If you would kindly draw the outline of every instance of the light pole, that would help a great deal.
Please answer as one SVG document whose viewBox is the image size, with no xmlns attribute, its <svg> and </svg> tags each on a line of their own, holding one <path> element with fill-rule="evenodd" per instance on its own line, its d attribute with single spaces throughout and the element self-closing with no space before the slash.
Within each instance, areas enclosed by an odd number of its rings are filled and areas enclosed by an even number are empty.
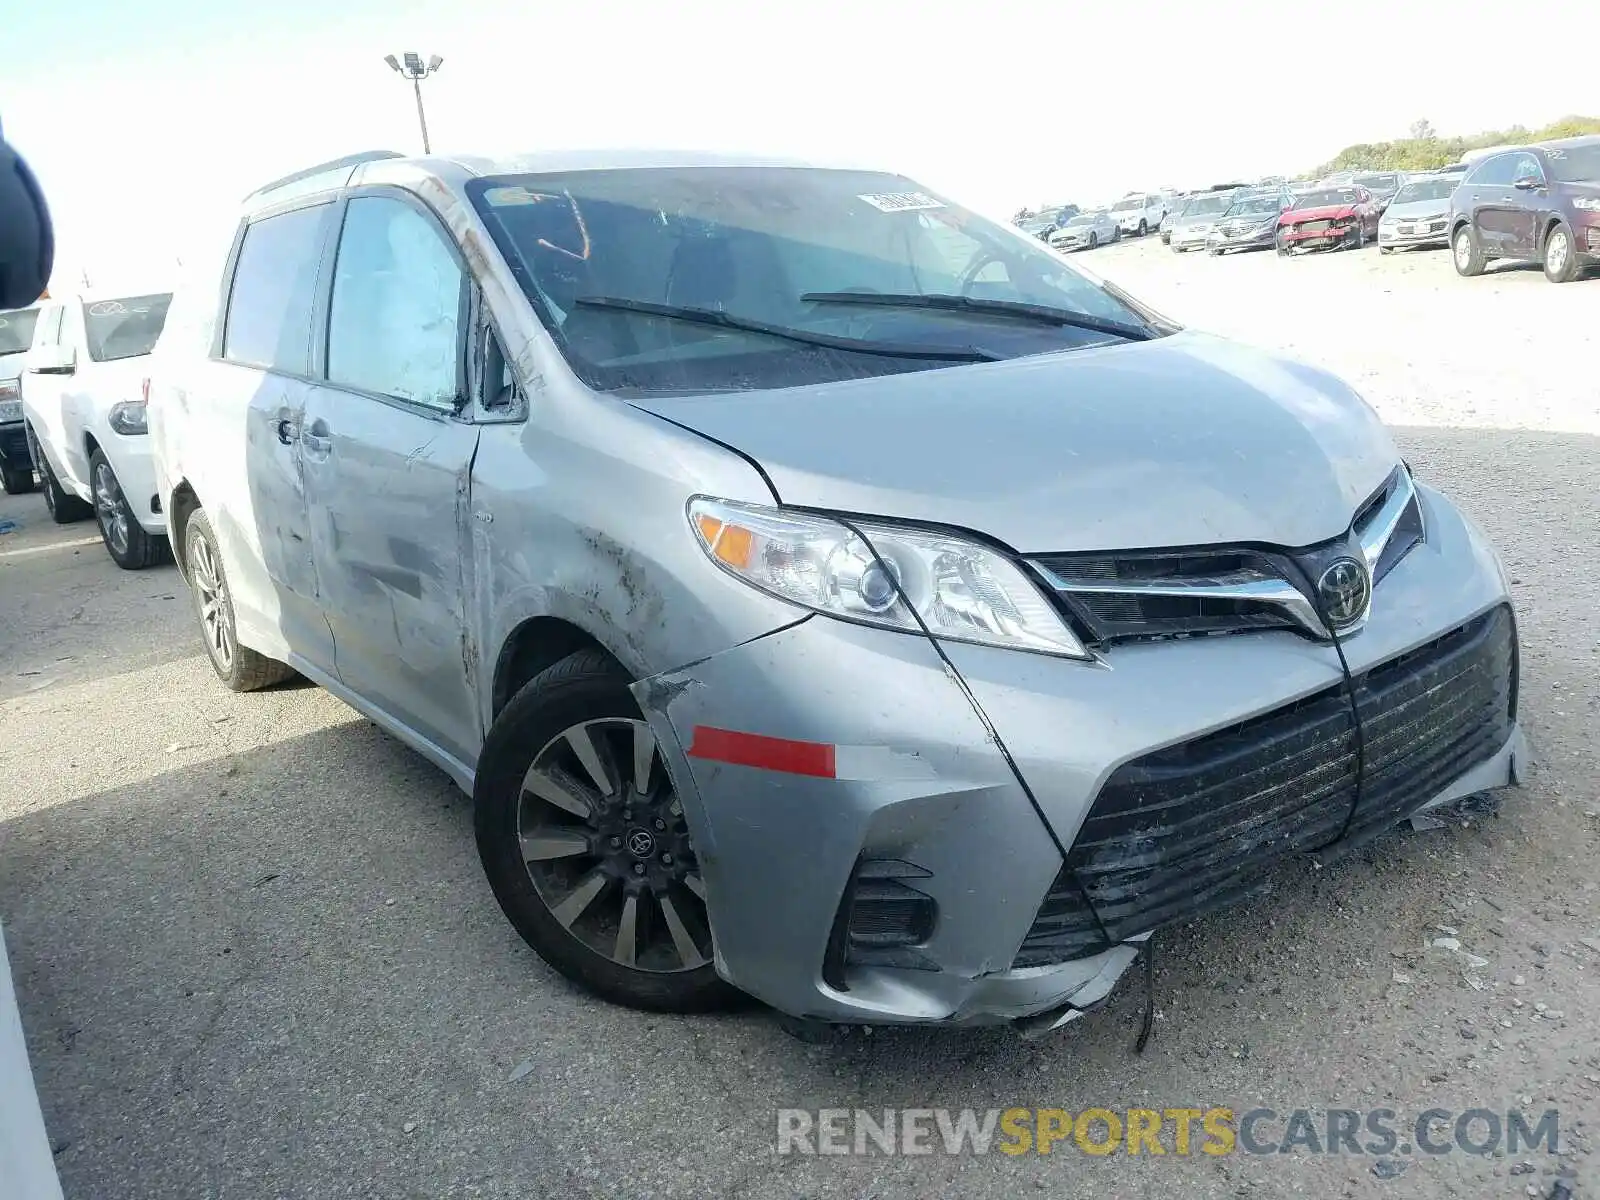
<svg viewBox="0 0 1600 1200">
<path fill-rule="evenodd" d="M 435 72 L 443 62 L 441 55 L 432 55 L 425 65 L 418 53 L 409 51 L 403 53 L 401 62 L 392 54 L 385 56 L 385 61 L 396 72 L 412 82 L 423 145 L 424 154 L 430 154 L 431 150 L 419 81 Z"/>
</svg>

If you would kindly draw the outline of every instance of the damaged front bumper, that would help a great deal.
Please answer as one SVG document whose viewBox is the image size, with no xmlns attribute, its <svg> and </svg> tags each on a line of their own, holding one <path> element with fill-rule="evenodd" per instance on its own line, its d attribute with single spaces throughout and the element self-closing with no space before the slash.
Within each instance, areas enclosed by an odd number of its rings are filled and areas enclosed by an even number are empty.
<svg viewBox="0 0 1600 1200">
<path fill-rule="evenodd" d="M 1163 815 L 1139 811 L 1111 841 L 1085 830 L 1126 769 L 1249 730 L 1298 739 L 1296 755 L 1317 747 L 1284 723 L 1342 695 L 1343 674 L 1334 648 L 1282 631 L 1113 646 L 1094 664 L 888 632 L 814 616 L 701 661 L 633 685 L 684 801 L 702 872 L 718 971 L 732 983 L 791 1016 L 850 1023 L 1014 1023 L 1027 1032 L 1058 1026 L 1102 1002 L 1152 929 L 1237 897 L 1253 873 L 1285 855 L 1373 837 L 1419 810 L 1514 781 L 1525 749 L 1515 719 L 1515 632 L 1503 575 L 1484 540 L 1444 499 L 1422 488 L 1429 536 L 1382 580 L 1369 620 L 1343 647 L 1365 703 L 1412 704 L 1380 717 L 1372 707 L 1371 793 L 1350 819 L 1326 828 L 1293 807 L 1299 778 L 1275 784 L 1290 800 L 1252 824 L 1288 832 L 1219 846 L 1199 840 L 1155 875 L 1140 871 L 1162 857 Z M 1475 683 L 1462 703 L 1500 705 L 1492 723 L 1473 728 L 1473 749 L 1440 723 L 1458 715 L 1437 706 L 1423 726 L 1416 716 L 1443 670 Z M 1150 907 L 1164 886 L 1173 902 Z"/>
</svg>

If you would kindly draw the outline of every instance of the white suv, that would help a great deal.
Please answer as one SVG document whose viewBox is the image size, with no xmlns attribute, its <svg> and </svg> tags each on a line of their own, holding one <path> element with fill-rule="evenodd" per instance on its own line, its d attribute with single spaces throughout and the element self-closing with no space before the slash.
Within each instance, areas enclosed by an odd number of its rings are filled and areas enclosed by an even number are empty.
<svg viewBox="0 0 1600 1200">
<path fill-rule="evenodd" d="M 168 548 L 147 433 L 146 412 L 149 355 L 165 323 L 170 292 L 93 298 L 76 297 L 48 303 L 42 308 L 24 365 L 21 388 L 30 449 L 43 483 L 45 503 L 55 521 L 62 524 L 94 515 L 111 558 L 124 569 L 141 569 L 167 559 Z"/>
<path fill-rule="evenodd" d="M 1110 208 L 1111 213 L 1123 233 L 1141 236 L 1159 228 L 1166 215 L 1166 200 L 1158 193 L 1132 193 L 1113 203 Z"/>
</svg>

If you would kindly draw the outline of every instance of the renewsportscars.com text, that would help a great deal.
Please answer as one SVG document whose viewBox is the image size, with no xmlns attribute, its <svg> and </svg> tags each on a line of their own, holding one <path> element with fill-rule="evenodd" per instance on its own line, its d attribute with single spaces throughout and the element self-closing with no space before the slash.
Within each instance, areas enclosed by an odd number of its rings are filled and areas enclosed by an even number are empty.
<svg viewBox="0 0 1600 1200">
<path fill-rule="evenodd" d="M 1241 1112 L 1221 1106 L 1114 1109 L 1094 1107 L 1077 1112 L 1056 1108 L 957 1109 L 919 1108 L 869 1110 L 837 1108 L 777 1110 L 776 1149 L 779 1154 L 846 1155 L 952 1155 L 1080 1153 L 1097 1157 L 1116 1154 L 1162 1156 L 1253 1154 L 1374 1155 L 1513 1154 L 1540 1149 L 1554 1155 L 1559 1147 L 1559 1112 L 1551 1108 L 1531 1117 L 1520 1110 L 1430 1108 L 1407 1118 L 1389 1109 L 1295 1109 L 1283 1112 L 1261 1106 Z"/>
</svg>

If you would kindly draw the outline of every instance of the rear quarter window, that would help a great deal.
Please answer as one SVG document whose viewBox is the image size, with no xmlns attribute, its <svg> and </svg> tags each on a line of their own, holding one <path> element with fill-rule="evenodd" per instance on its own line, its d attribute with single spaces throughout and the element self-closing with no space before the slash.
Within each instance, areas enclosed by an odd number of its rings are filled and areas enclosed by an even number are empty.
<svg viewBox="0 0 1600 1200">
<path fill-rule="evenodd" d="M 318 270 L 334 206 L 330 202 L 256 219 L 247 226 L 237 256 L 227 307 L 222 353 L 228 361 L 301 375 L 310 374 L 312 319 Z"/>
</svg>

